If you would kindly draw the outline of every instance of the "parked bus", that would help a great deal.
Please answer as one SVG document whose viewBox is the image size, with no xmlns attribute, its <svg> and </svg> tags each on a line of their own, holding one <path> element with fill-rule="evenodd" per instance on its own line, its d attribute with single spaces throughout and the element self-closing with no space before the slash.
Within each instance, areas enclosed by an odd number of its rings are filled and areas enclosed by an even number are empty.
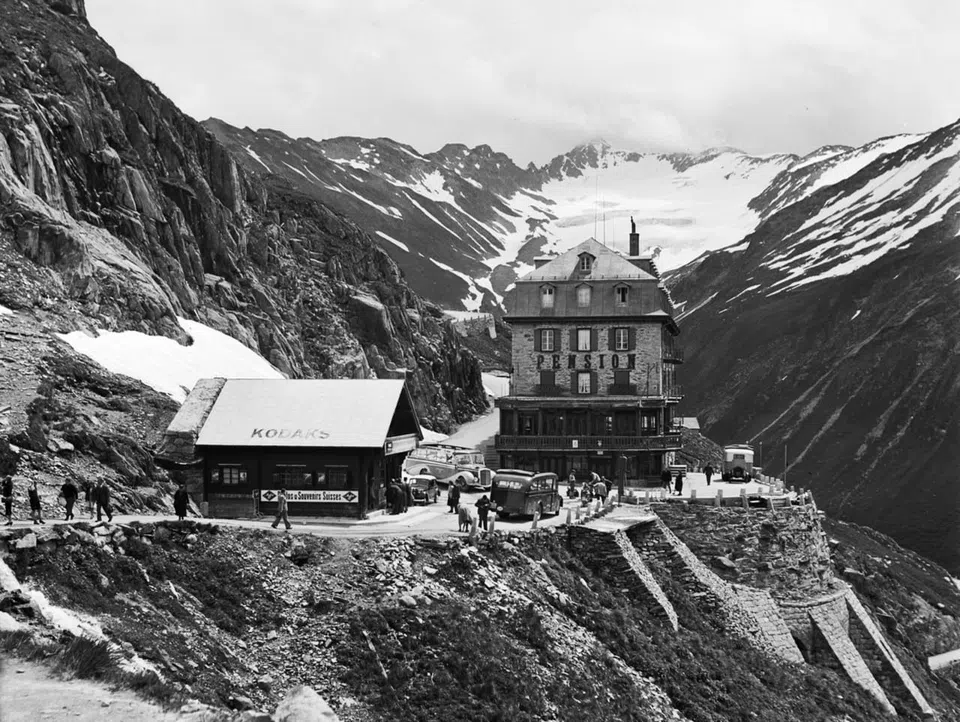
<svg viewBox="0 0 960 722">
<path fill-rule="evenodd" d="M 542 515 L 559 513 L 563 501 L 559 491 L 557 474 L 551 473 L 536 473 L 528 471 L 511 469 L 499 469 L 493 477 L 491 496 L 491 506 L 496 512 L 499 518 L 506 518 L 513 514 L 524 515 L 532 515 L 538 512 Z"/>
<path fill-rule="evenodd" d="M 724 459 L 722 473 L 722 480 L 727 481 L 746 481 L 751 478 L 753 471 L 754 451 L 752 446 L 747 444 L 733 444 L 724 447 Z"/>
<path fill-rule="evenodd" d="M 455 484 L 463 489 L 476 488 L 485 491 L 490 490 L 493 471 L 485 467 L 483 455 L 478 449 L 439 443 L 423 444 L 409 453 L 404 462 L 404 470 L 407 475 L 422 475 L 426 474 L 434 476 L 440 484 Z"/>
</svg>

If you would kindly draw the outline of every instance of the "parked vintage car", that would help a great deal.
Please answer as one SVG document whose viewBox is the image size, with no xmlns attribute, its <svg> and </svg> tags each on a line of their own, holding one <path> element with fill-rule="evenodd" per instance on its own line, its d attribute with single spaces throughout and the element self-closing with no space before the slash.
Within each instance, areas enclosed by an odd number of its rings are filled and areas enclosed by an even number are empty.
<svg viewBox="0 0 960 722">
<path fill-rule="evenodd" d="M 443 485 L 455 484 L 463 490 L 475 489 L 489 492 L 493 471 L 485 467 L 483 455 L 478 449 L 448 444 L 438 443 L 434 444 L 422 444 L 407 455 L 404 462 L 404 471 L 408 474 L 433 475 Z"/>
<path fill-rule="evenodd" d="M 435 503 L 440 495 L 439 485 L 436 478 L 431 475 L 412 475 L 407 477 L 407 479 L 411 486 L 411 490 L 414 504 L 425 504 Z"/>
</svg>

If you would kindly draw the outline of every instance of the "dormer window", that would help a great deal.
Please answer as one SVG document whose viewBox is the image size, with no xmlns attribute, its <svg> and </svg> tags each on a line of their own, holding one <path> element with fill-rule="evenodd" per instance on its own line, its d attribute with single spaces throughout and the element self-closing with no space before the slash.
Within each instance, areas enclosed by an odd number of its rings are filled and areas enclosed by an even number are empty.
<svg viewBox="0 0 960 722">
<path fill-rule="evenodd" d="M 585 253 L 580 255 L 580 261 L 579 268 L 580 272 L 585 273 L 589 273 L 591 270 L 594 257 L 589 254 Z"/>
<path fill-rule="evenodd" d="M 541 286 L 541 308 L 547 308 L 551 309 L 554 308 L 555 290 L 553 286 Z"/>
<path fill-rule="evenodd" d="M 577 287 L 577 303 L 578 307 L 583 308 L 591 307 L 591 287 L 587 285 L 582 285 Z"/>
<path fill-rule="evenodd" d="M 615 294 L 615 301 L 617 306 L 625 306 L 628 304 L 629 296 L 629 287 L 624 285 L 620 285 L 614 288 Z"/>
</svg>

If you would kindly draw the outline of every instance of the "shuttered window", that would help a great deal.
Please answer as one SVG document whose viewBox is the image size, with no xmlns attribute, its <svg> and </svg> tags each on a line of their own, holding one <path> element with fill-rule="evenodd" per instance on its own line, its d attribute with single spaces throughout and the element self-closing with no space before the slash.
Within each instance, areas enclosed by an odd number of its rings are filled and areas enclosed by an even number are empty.
<svg viewBox="0 0 960 722">
<path fill-rule="evenodd" d="M 614 340 L 614 345 L 612 350 L 619 351 L 626 351 L 630 349 L 630 329 L 626 328 L 613 328 Z"/>
<path fill-rule="evenodd" d="M 577 372 L 577 394 L 591 394 L 591 372 Z"/>
</svg>

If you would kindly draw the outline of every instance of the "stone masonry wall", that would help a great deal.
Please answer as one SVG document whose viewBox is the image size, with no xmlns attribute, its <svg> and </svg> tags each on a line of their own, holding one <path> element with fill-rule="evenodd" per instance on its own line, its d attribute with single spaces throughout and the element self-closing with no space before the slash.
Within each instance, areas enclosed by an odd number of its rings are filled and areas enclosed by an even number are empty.
<svg viewBox="0 0 960 722">
<path fill-rule="evenodd" d="M 721 578 L 769 590 L 776 599 L 806 599 L 835 591 L 837 587 L 827 540 L 814 505 L 795 506 L 778 509 L 719 507 L 700 505 L 669 504 L 657 506 L 657 513 L 672 530 L 682 537 L 687 546 L 702 560 L 712 562 Z"/>
<path fill-rule="evenodd" d="M 607 395 L 607 387 L 614 382 L 614 362 L 621 369 L 628 368 L 630 355 L 634 356 L 634 367 L 631 371 L 630 383 L 636 385 L 639 393 L 659 394 L 661 386 L 662 359 L 661 344 L 661 323 L 605 322 L 601 324 L 585 319 L 575 322 L 545 318 L 538 324 L 513 323 L 513 394 L 530 393 L 540 382 L 540 371 L 537 358 L 542 356 L 541 369 L 556 371 L 556 385 L 566 389 L 571 388 L 571 371 L 597 371 L 597 395 Z M 597 349 L 589 353 L 570 348 L 570 331 L 588 327 L 598 329 Z M 609 336 L 613 328 L 635 328 L 635 348 L 631 351 L 609 351 Z M 556 329 L 555 351 L 550 352 L 536 351 L 535 331 L 546 328 Z M 574 369 L 570 368 L 570 355 L 575 356 Z"/>
<path fill-rule="evenodd" d="M 601 530 L 581 525 L 568 528 L 568 548 L 588 566 L 619 587 L 626 590 L 632 599 L 644 605 L 651 615 L 667 622 L 676 631 L 678 627 L 678 618 L 675 610 L 653 575 L 643 562 L 622 530 Z"/>
<path fill-rule="evenodd" d="M 790 662 L 800 663 L 804 661 L 785 622 L 779 613 L 775 603 L 767 591 L 728 583 L 705 566 L 675 534 L 659 518 L 655 524 L 632 527 L 626 532 L 642 558 L 660 565 L 690 593 L 698 596 L 702 603 L 718 611 L 725 617 L 730 630 L 762 651 Z"/>
</svg>

